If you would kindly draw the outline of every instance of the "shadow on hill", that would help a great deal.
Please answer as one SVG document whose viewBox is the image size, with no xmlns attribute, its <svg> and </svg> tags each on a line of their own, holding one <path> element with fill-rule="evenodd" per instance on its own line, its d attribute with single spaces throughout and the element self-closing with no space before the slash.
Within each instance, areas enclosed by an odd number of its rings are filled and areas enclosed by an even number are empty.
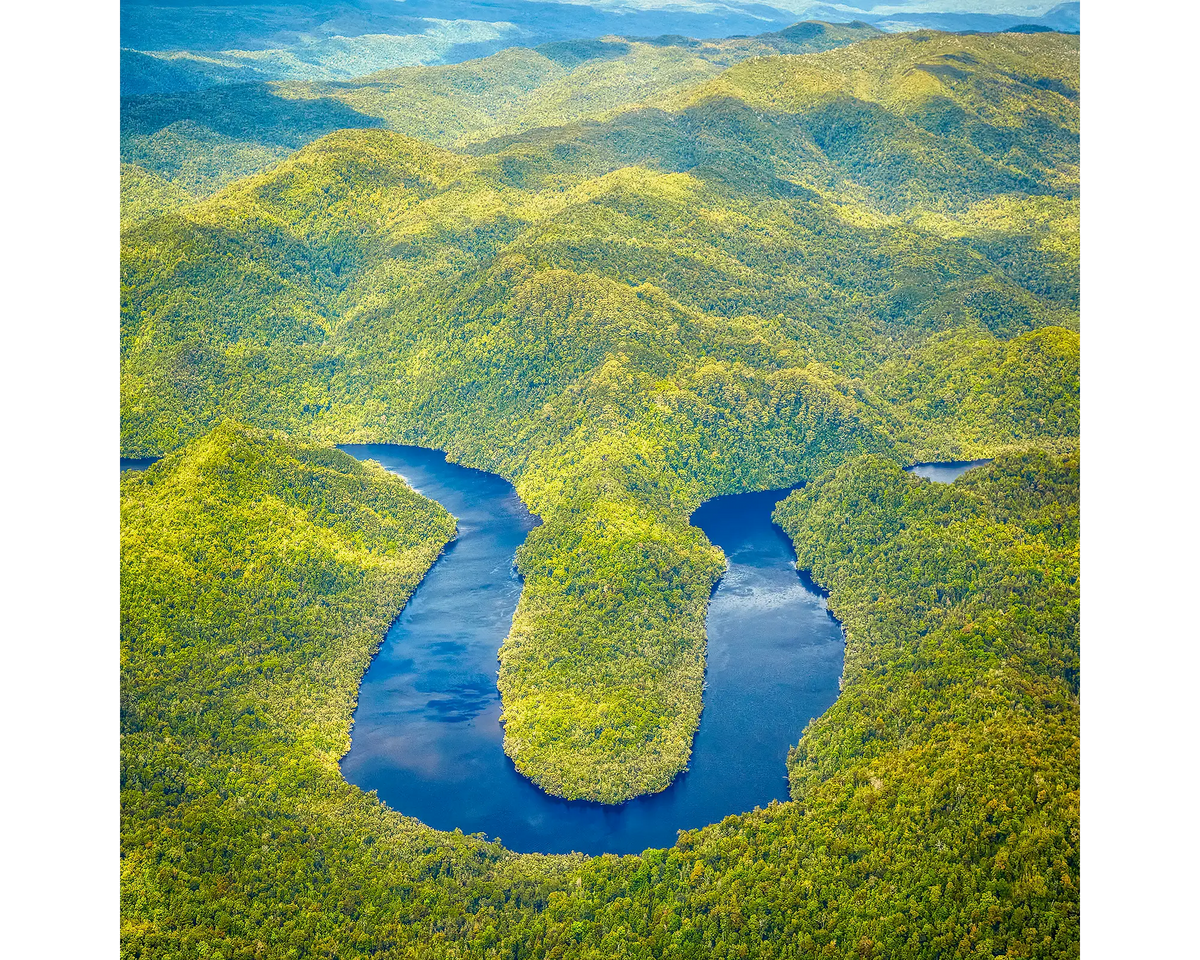
<svg viewBox="0 0 1200 960">
<path fill-rule="evenodd" d="M 611 60 L 618 59 L 628 54 L 632 48 L 628 42 L 617 40 L 599 40 L 557 41 L 533 48 L 539 53 L 561 66 L 569 70 L 585 62 L 596 60 Z"/>
<path fill-rule="evenodd" d="M 121 130 L 123 136 L 149 135 L 179 121 L 189 121 L 236 140 L 297 149 L 319 137 L 340 129 L 376 128 L 385 125 L 382 119 L 363 114 L 339 101 L 326 98 L 306 100 L 277 97 L 265 83 L 228 85 L 203 91 L 142 98 L 124 98 L 121 105 Z"/>
<path fill-rule="evenodd" d="M 222 83 L 244 83 L 270 80 L 270 74 L 251 66 L 234 67 L 222 64 L 183 59 L 177 60 L 164 59 L 124 48 L 120 54 L 120 88 L 122 97 L 151 96 L 198 91 Z"/>
<path fill-rule="evenodd" d="M 1023 128 L 990 125 L 943 97 L 905 115 L 853 97 L 834 98 L 797 113 L 766 110 L 725 95 L 705 100 L 677 114 L 651 108 L 632 110 L 604 122 L 592 121 L 533 130 L 468 147 L 470 155 L 497 157 L 493 176 L 511 187 L 540 189 L 557 178 L 602 175 L 623 166 L 640 165 L 666 172 L 692 172 L 757 192 L 810 195 L 808 189 L 795 186 L 800 180 L 836 188 L 849 180 L 868 188 L 884 206 L 935 198 L 951 187 L 967 199 L 1017 190 L 1033 194 L 1060 192 L 1044 174 L 1059 156 L 1078 156 L 1078 134 L 1034 117 Z"/>
</svg>

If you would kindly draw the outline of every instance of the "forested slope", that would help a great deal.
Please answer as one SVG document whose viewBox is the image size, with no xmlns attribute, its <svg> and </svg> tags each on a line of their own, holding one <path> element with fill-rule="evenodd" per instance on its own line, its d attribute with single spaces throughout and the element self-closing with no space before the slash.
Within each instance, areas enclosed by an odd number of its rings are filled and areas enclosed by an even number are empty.
<svg viewBox="0 0 1200 960">
<path fill-rule="evenodd" d="M 521 771 L 555 794 L 612 801 L 664 788 L 686 763 L 701 707 L 706 601 L 723 561 L 687 518 L 705 496 L 797 483 L 846 458 L 870 451 L 898 460 L 991 454 L 1023 441 L 1055 446 L 1078 433 L 1078 249 L 1070 226 L 1078 211 L 1078 39 L 1056 35 L 949 36 L 928 33 L 886 37 L 818 54 L 751 60 L 678 97 L 672 105 L 499 138 L 458 153 L 388 131 L 342 131 L 318 140 L 265 173 L 237 181 L 211 198 L 141 222 L 123 233 L 122 442 L 126 456 L 169 451 L 227 416 L 324 440 L 415 441 L 508 476 L 543 522 L 517 557 L 527 586 L 501 655 L 507 749 Z"/>
<path fill-rule="evenodd" d="M 1078 456 L 1014 452 L 944 488 L 905 474 L 887 458 L 862 457 L 822 475 L 776 512 L 848 629 L 843 693 L 829 714 L 810 727 L 789 760 L 793 800 L 682 834 L 676 846 L 635 857 L 517 856 L 477 837 L 432 831 L 345 783 L 339 773 L 359 677 L 389 621 L 454 529 L 445 513 L 372 465 L 260 431 L 224 424 L 147 471 L 122 480 L 122 950 L 127 957 L 805 957 L 943 958 L 950 956 L 1068 957 L 1078 955 Z"/>
<path fill-rule="evenodd" d="M 335 129 L 383 127 L 447 147 L 550 124 L 594 118 L 677 92 L 720 73 L 726 66 L 756 56 L 816 52 L 880 34 L 864 24 L 839 25 L 809 22 L 755 37 L 702 41 L 681 37 L 557 41 L 529 49 L 516 47 L 461 64 L 396 68 L 341 82 L 244 82 L 213 89 L 172 89 L 122 98 L 122 158 L 203 196 L 238 177 L 261 170 L 293 150 Z M 188 59 L 156 60 L 127 51 L 122 71 L 144 72 L 146 60 L 157 71 L 176 69 Z M 232 64 L 252 81 L 255 59 L 239 58 Z M 220 69 L 210 54 L 199 66 Z"/>
</svg>

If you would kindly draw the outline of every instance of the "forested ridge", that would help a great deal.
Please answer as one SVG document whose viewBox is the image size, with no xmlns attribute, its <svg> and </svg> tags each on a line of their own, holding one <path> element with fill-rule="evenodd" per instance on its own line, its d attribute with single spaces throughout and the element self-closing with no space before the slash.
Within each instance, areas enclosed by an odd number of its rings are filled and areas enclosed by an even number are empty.
<svg viewBox="0 0 1200 960">
<path fill-rule="evenodd" d="M 789 759 L 793 800 L 682 833 L 675 847 L 627 857 L 517 855 L 481 838 L 431 830 L 345 783 L 339 772 L 359 677 L 391 617 L 454 529 L 450 517 L 377 468 L 266 432 L 225 424 L 145 472 L 122 480 L 122 945 L 128 957 L 398 956 L 419 957 L 1063 957 L 1078 953 L 1078 458 L 1035 451 L 1009 454 L 945 487 L 907 475 L 886 458 L 862 457 L 829 472 L 779 506 L 778 515 L 847 628 L 847 666 L 842 695 L 828 714 L 810 726 Z"/>
<path fill-rule="evenodd" d="M 123 102 L 121 379 L 123 456 L 167 455 L 145 474 L 122 479 L 122 940 L 128 956 L 948 956 L 1056 957 L 1078 953 L 1079 38 L 1053 34 L 952 35 L 804 25 L 776 34 L 718 42 L 605 40 L 512 51 L 454 67 L 409 68 L 338 84 L 237 85 Z M 435 832 L 346 784 L 339 772 L 359 680 L 385 629 L 454 531 L 453 519 L 394 479 L 331 449 L 340 442 L 414 442 L 507 477 L 542 521 L 516 554 L 524 592 L 499 656 L 506 751 L 523 774 L 554 795 L 613 803 L 666 788 L 687 763 L 703 704 L 706 605 L 725 558 L 688 519 L 708 496 L 806 483 L 775 514 L 848 632 L 844 692 L 805 733 L 787 762 L 793 802 L 733 817 L 639 857 L 524 857 L 480 838 Z M 991 457 L 994 462 L 944 487 L 902 473 L 912 461 Z"/>
<path fill-rule="evenodd" d="M 955 36 L 924 33 L 874 39 L 817 54 L 746 60 L 661 107 L 631 109 L 607 120 L 540 129 L 453 151 L 388 131 L 341 131 L 320 139 L 265 173 L 236 181 L 212 198 L 145 221 L 123 233 L 122 428 L 125 455 L 162 453 L 227 416 L 328 441 L 403 441 L 444 448 L 457 460 L 503 473 L 544 521 L 517 557 L 527 585 L 501 659 L 507 749 L 520 770 L 553 794 L 613 801 L 664 788 L 686 763 L 701 707 L 706 599 L 722 568 L 721 557 L 687 521 L 696 504 L 710 495 L 794 484 L 849 456 L 872 451 L 901 461 L 987 455 L 1031 440 L 1052 446 L 1078 433 L 1078 259 L 1070 225 L 1077 214 L 1077 39 L 1058 35 Z"/>
<path fill-rule="evenodd" d="M 816 52 L 880 34 L 863 23 L 845 25 L 808 22 L 754 37 L 701 41 L 679 36 L 554 41 L 531 49 L 512 47 L 488 57 L 454 65 L 401 67 L 337 82 L 249 82 L 193 91 L 182 89 L 122 97 L 122 161 L 129 165 L 131 186 L 148 172 L 198 196 L 206 196 L 238 176 L 260 171 L 298 148 L 326 134 L 342 128 L 386 128 L 444 146 L 456 146 L 537 127 L 597 117 L 654 100 L 715 76 L 731 64 L 756 56 Z M 202 66 L 192 58 L 154 59 L 128 51 L 123 55 L 123 74 Z M 247 80 L 253 79 L 252 62 L 242 58 L 236 65 Z M 203 66 L 221 69 L 209 54 Z"/>
</svg>

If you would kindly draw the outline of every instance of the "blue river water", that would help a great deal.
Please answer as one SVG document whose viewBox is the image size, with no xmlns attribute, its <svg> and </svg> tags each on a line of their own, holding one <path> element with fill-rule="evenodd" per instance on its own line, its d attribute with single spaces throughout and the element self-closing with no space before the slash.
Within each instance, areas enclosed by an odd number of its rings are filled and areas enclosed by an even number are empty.
<svg viewBox="0 0 1200 960">
<path fill-rule="evenodd" d="M 907 472 L 941 483 L 951 483 L 968 470 L 992 462 L 988 459 L 979 459 L 981 460 L 945 462 L 920 463 L 906 468 Z"/>
<path fill-rule="evenodd" d="M 447 463 L 444 454 L 416 446 L 350 445 L 340 448 L 361 459 L 375 459 L 457 517 L 458 534 L 429 572 L 389 631 L 362 682 L 352 733 L 352 748 L 341 764 L 345 778 L 365 790 L 375 790 L 391 807 L 439 829 L 488 834 L 518 852 L 630 853 L 673 844 L 679 830 L 699 827 L 788 796 L 785 758 L 810 719 L 820 716 L 836 699 L 844 652 L 841 630 L 817 588 L 797 569 L 789 540 L 769 517 L 788 489 L 719 497 L 702 504 L 691 521 L 725 552 L 729 565 L 710 602 L 704 707 L 689 767 L 664 792 L 613 806 L 550 797 L 519 774 L 502 750 L 497 650 L 508 632 L 522 587 L 513 565 L 515 550 L 539 521 L 529 513 L 511 485 L 496 475 Z M 946 484 L 987 460 L 912 465 L 907 471 Z M 144 470 L 156 461 L 121 459 L 121 470 Z"/>
<path fill-rule="evenodd" d="M 703 504 L 691 518 L 725 553 L 730 563 L 709 604 L 705 704 L 688 770 L 663 792 L 614 806 L 552 798 L 518 773 L 502 748 L 497 651 L 509 629 L 522 586 L 512 565 L 515 550 L 536 523 L 510 485 L 498 476 L 447 463 L 442 454 L 422 448 L 387 445 L 342 446 L 356 458 L 377 460 L 456 516 L 459 535 L 431 569 L 391 628 L 363 679 L 343 773 L 350 782 L 377 793 L 389 806 L 439 829 L 488 834 L 518 852 L 630 853 L 673 844 L 679 830 L 699 827 L 788 796 L 785 756 L 810 720 L 821 715 L 836 699 L 844 652 L 842 633 L 817 589 L 797 573 L 790 542 L 769 516 L 787 489 L 716 498 Z"/>
<path fill-rule="evenodd" d="M 158 461 L 159 457 L 137 458 L 126 458 L 122 457 L 120 460 L 120 470 L 123 472 L 127 470 L 138 472 L 143 471 Z"/>
</svg>

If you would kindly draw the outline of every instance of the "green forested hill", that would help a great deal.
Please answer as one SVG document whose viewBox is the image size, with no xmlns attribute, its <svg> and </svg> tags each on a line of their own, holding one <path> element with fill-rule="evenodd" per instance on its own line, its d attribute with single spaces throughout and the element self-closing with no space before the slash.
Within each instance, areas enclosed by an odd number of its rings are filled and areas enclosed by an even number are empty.
<svg viewBox="0 0 1200 960">
<path fill-rule="evenodd" d="M 674 847 L 629 857 L 515 855 L 481 838 L 431 830 L 345 783 L 339 772 L 359 678 L 385 627 L 453 531 L 452 519 L 377 467 L 267 432 L 224 423 L 145 472 L 122 479 L 122 953 L 128 957 L 663 957 L 1066 957 L 1078 955 L 1078 457 L 1032 450 L 1008 454 L 944 487 L 907 475 L 885 457 L 869 456 L 844 463 L 780 505 L 778 515 L 847 627 L 847 665 L 842 695 L 827 716 L 812 724 L 789 759 L 793 800 L 682 834 Z"/>
<path fill-rule="evenodd" d="M 237 177 L 261 170 L 293 150 L 335 129 L 384 127 L 446 147 L 539 126 L 597 117 L 680 91 L 750 57 L 820 51 L 880 34 L 865 24 L 801 23 L 782 31 L 746 38 L 700 41 L 679 37 L 561 41 L 530 49 L 512 48 L 485 58 L 447 66 L 403 67 L 340 82 L 246 82 L 213 89 L 133 96 L 122 99 L 122 161 L 141 164 L 192 191 L 207 195 Z M 131 72 L 148 60 L 156 71 L 170 69 L 178 61 L 156 60 L 128 51 Z M 253 61 L 237 60 L 237 70 L 252 79 Z"/>
<path fill-rule="evenodd" d="M 328 441 L 404 441 L 445 448 L 458 460 L 505 474 L 544 521 L 517 558 L 527 585 L 501 656 L 507 749 L 521 771 L 555 794 L 612 801 L 664 788 L 686 763 L 701 704 L 706 599 L 723 563 L 687 518 L 705 496 L 796 483 L 865 451 L 904 461 L 990 454 L 1026 442 L 1056 447 L 1078 434 L 1078 157 L 1077 38 L 1053 35 L 952 36 L 926 33 L 887 37 L 817 54 L 750 60 L 663 105 L 487 141 L 460 153 L 384 130 L 335 132 L 270 169 L 123 234 L 122 431 L 126 456 L 169 451 L 227 416 Z"/>
</svg>

